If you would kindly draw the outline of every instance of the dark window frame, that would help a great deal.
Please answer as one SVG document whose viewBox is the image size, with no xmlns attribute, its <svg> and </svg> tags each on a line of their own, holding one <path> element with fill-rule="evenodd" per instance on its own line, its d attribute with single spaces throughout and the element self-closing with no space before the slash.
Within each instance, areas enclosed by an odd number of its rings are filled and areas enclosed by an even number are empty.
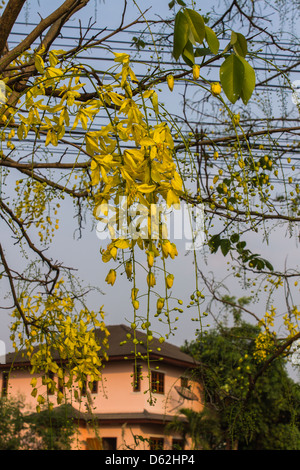
<svg viewBox="0 0 300 470">
<path fill-rule="evenodd" d="M 94 394 L 98 394 L 98 381 L 92 381 L 92 387 L 91 389 L 89 385 L 91 382 L 87 379 L 85 379 L 81 388 L 80 389 L 81 396 L 82 396 L 86 397 L 88 393 Z"/>
<path fill-rule="evenodd" d="M 165 392 L 165 374 L 161 372 L 155 371 L 151 371 L 151 392 L 153 393 L 164 394 Z"/>
<path fill-rule="evenodd" d="M 164 448 L 164 444 L 165 442 L 163 437 L 150 437 L 149 442 L 150 451 L 151 450 L 153 451 L 158 450 L 163 450 Z"/>
<path fill-rule="evenodd" d="M 117 450 L 117 437 L 104 437 L 101 439 L 102 443 L 102 450 Z"/>
<path fill-rule="evenodd" d="M 185 442 L 184 439 L 178 438 L 173 438 L 172 441 L 172 450 L 184 450 L 185 446 Z"/>
<path fill-rule="evenodd" d="M 98 381 L 94 380 L 92 383 L 92 388 L 89 387 L 91 394 L 98 394 Z"/>
<path fill-rule="evenodd" d="M 90 438 L 86 438 L 86 450 L 113 450 L 117 450 L 117 441 L 118 443 L 117 437 L 105 437 L 101 438 L 93 437 L 88 437 Z"/>
</svg>

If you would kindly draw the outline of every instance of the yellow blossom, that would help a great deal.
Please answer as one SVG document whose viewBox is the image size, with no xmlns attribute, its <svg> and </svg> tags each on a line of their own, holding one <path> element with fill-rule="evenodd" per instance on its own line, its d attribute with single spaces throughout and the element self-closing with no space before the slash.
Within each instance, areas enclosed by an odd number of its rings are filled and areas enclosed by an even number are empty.
<svg viewBox="0 0 300 470">
<path fill-rule="evenodd" d="M 166 278 L 166 280 L 167 288 L 171 288 L 173 286 L 174 276 L 175 275 L 169 274 Z"/>
<path fill-rule="evenodd" d="M 173 75 L 168 75 L 167 78 L 167 83 L 170 90 L 171 91 L 173 91 L 174 85 L 174 79 Z"/>
<path fill-rule="evenodd" d="M 116 271 L 113 269 L 111 269 L 108 274 L 105 280 L 107 283 L 112 285 L 113 286 L 115 282 L 116 278 Z"/>
<path fill-rule="evenodd" d="M 194 64 L 193 67 L 193 79 L 196 80 L 199 78 L 200 72 L 200 66 L 196 64 Z"/>
<path fill-rule="evenodd" d="M 156 280 L 154 275 L 151 271 L 147 276 L 147 283 L 149 287 L 153 287 L 156 283 Z"/>
<path fill-rule="evenodd" d="M 211 84 L 211 91 L 214 96 L 215 94 L 215 96 L 220 94 L 222 90 L 221 87 L 221 85 L 217 82 Z"/>
<path fill-rule="evenodd" d="M 164 305 L 165 300 L 163 298 L 159 298 L 157 301 L 157 309 L 158 311 L 163 310 L 161 309 L 165 306 Z"/>
</svg>

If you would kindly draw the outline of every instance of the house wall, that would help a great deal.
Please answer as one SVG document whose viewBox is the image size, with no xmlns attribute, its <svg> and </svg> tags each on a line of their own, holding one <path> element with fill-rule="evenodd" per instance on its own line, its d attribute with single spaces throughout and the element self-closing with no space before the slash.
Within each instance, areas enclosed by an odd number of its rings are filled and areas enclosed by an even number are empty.
<svg viewBox="0 0 300 470">
<path fill-rule="evenodd" d="M 85 450 L 86 448 L 88 438 L 93 438 L 97 436 L 99 440 L 107 438 L 117 438 L 117 450 L 149 450 L 149 443 L 152 438 L 160 438 L 164 440 L 163 450 L 171 450 L 173 439 L 179 439 L 182 437 L 178 434 L 174 433 L 170 435 L 165 434 L 162 426 L 157 424 L 135 424 L 125 423 L 123 426 L 113 424 L 101 426 L 101 428 L 96 430 L 93 426 L 83 427 L 79 428 L 78 434 L 74 440 L 73 445 L 73 450 Z M 190 448 L 191 443 L 189 438 L 187 439 L 186 448 Z"/>
<path fill-rule="evenodd" d="M 129 413 L 142 412 L 144 409 L 151 413 L 166 414 L 176 414 L 180 408 L 190 408 L 200 412 L 203 407 L 201 400 L 201 388 L 199 383 L 190 380 L 190 389 L 198 397 L 198 401 L 194 400 L 187 400 L 180 396 L 176 390 L 174 385 L 180 385 L 180 376 L 186 373 L 185 369 L 166 364 L 161 364 L 158 371 L 164 374 L 165 384 L 165 394 L 155 393 L 150 394 L 149 389 L 150 385 L 148 375 L 148 370 L 144 367 L 142 374 L 141 387 L 140 391 L 133 391 L 133 361 L 108 362 L 103 372 L 102 380 L 98 384 L 98 393 L 94 394 L 89 392 L 89 396 L 92 402 L 93 411 L 99 413 Z M 23 368 L 24 369 L 12 370 L 9 377 L 8 394 L 15 397 L 25 397 L 27 410 L 34 410 L 36 406 L 36 398 L 31 395 L 32 389 L 30 382 L 33 377 L 37 377 L 37 384 L 38 394 L 46 396 L 46 386 L 42 385 L 41 378 L 36 374 L 30 374 L 29 369 Z M 67 399 L 72 401 L 74 407 L 82 410 L 86 409 L 85 405 L 89 399 L 82 396 L 79 403 L 67 393 Z M 56 396 L 49 395 L 48 398 L 56 406 Z M 2 373 L 1 375 L 1 389 L 2 387 Z"/>
<path fill-rule="evenodd" d="M 9 397 L 19 398 L 23 400 L 26 407 L 26 411 L 35 411 L 37 400 L 31 395 L 32 387 L 30 383 L 33 377 L 37 377 L 37 386 L 42 393 L 46 394 L 46 387 L 42 385 L 41 380 L 39 376 L 35 374 L 30 374 L 29 368 L 17 368 L 19 369 L 9 371 L 9 375 L 7 395 Z M 3 384 L 3 372 L 1 373 L 0 383 L 1 391 Z"/>
<path fill-rule="evenodd" d="M 181 408 L 191 408 L 197 411 L 201 411 L 203 407 L 201 399 L 201 386 L 197 383 L 190 380 L 190 390 L 197 396 L 199 400 L 188 400 L 179 395 L 175 388 L 176 385 L 180 385 L 180 377 L 187 374 L 185 367 L 179 367 L 165 363 L 161 363 L 158 371 L 164 374 L 165 394 L 154 393 L 150 396 L 148 372 L 147 368 L 143 367 L 140 391 L 133 391 L 133 374 L 134 366 L 133 361 L 123 361 L 115 362 L 111 361 L 104 367 L 102 381 L 98 383 L 98 393 L 89 393 L 89 399 L 82 396 L 78 402 L 67 393 L 67 402 L 80 411 L 85 412 L 88 401 L 91 409 L 94 413 L 143 413 L 145 409 L 148 412 L 163 415 L 176 415 Z M 73 445 L 74 449 L 86 449 L 86 438 L 96 436 L 117 438 L 117 448 L 126 450 L 126 448 L 149 449 L 148 439 L 152 437 L 163 437 L 165 442 L 164 449 L 171 449 L 172 439 L 164 434 L 164 425 L 144 424 L 134 424 L 114 425 L 112 420 L 111 424 L 101 425 L 101 429 L 96 429 L 91 426 L 81 426 Z M 8 387 L 8 396 L 23 397 L 25 402 L 25 411 L 35 411 L 37 403 L 36 397 L 31 396 L 32 388 L 30 383 L 33 377 L 37 377 L 37 384 L 38 394 L 47 396 L 46 386 L 42 384 L 41 378 L 36 374 L 30 374 L 29 368 L 21 368 L 10 372 Z M 147 441 L 135 443 L 134 436 L 142 435 Z M 57 406 L 56 395 L 48 395 L 48 400 Z M 2 390 L 2 371 L 0 377 L 0 386 Z M 153 402 L 149 401 L 152 396 Z"/>
<path fill-rule="evenodd" d="M 174 388 L 175 385 L 180 385 L 180 376 L 184 374 L 187 369 L 163 364 L 160 365 L 159 372 L 164 373 L 165 377 L 165 394 L 156 393 L 150 394 L 149 389 L 150 386 L 147 367 L 143 368 L 140 391 L 133 391 L 133 372 L 134 366 L 132 362 L 123 361 L 116 363 L 112 362 L 106 366 L 103 372 L 103 379 L 99 386 L 98 393 L 90 395 L 93 401 L 93 405 L 95 412 L 116 413 L 121 412 L 126 413 L 141 412 L 146 409 L 149 412 L 161 414 L 176 414 L 180 408 L 192 408 L 196 411 L 200 411 L 203 407 L 201 400 L 201 389 L 198 383 L 191 381 L 191 389 L 198 398 L 198 401 L 186 400 L 182 398 Z M 87 399 L 83 397 L 82 404 L 83 406 Z M 151 397 L 154 401 L 151 405 Z"/>
</svg>

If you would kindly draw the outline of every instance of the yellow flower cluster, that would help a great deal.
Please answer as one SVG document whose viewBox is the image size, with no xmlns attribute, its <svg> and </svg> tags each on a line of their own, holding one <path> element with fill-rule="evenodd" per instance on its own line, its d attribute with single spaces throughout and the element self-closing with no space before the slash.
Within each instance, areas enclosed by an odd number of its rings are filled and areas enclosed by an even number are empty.
<svg viewBox="0 0 300 470">
<path fill-rule="evenodd" d="M 270 352 L 274 349 L 276 338 L 276 331 L 271 331 L 271 327 L 274 327 L 274 322 L 276 314 L 276 310 L 272 305 L 270 312 L 266 312 L 265 316 L 259 321 L 259 326 L 264 328 L 258 335 L 255 341 L 255 350 L 253 355 L 255 360 L 258 362 L 265 360 Z"/>
<path fill-rule="evenodd" d="M 288 332 L 287 338 L 290 338 L 294 336 L 299 332 L 299 328 L 300 312 L 296 306 L 293 306 L 290 313 L 283 316 L 284 324 Z"/>
<path fill-rule="evenodd" d="M 82 309 L 76 315 L 74 299 L 64 292 L 62 279 L 57 284 L 52 294 L 44 300 L 42 295 L 36 295 L 31 298 L 24 293 L 21 296 L 20 305 L 29 330 L 29 336 L 20 332 L 16 334 L 22 321 L 19 309 L 15 309 L 12 315 L 15 319 L 12 328 L 11 339 L 16 350 L 25 350 L 31 365 L 31 374 L 42 374 L 42 381 L 38 388 L 34 377 L 31 383 L 33 387 L 32 396 L 38 397 L 37 411 L 40 411 L 40 405 L 44 403 L 48 389 L 56 393 L 57 404 L 61 402 L 64 397 L 57 382 L 53 379 L 52 374 L 56 374 L 63 385 L 70 391 L 75 382 L 80 386 L 83 377 L 88 377 L 90 382 L 101 380 L 102 362 L 108 359 L 107 352 L 109 333 L 104 325 L 102 307 L 98 315 L 94 312 Z M 95 334 L 95 328 L 101 329 L 104 333 L 104 340 L 101 345 L 97 340 Z M 57 354 L 60 360 L 53 356 L 53 350 Z M 66 368 L 61 365 L 65 362 L 67 364 Z M 102 319 L 98 319 L 99 314 Z"/>
<path fill-rule="evenodd" d="M 126 54 L 115 54 L 115 61 L 123 67 L 120 73 L 116 75 L 116 85 L 102 86 L 101 91 L 101 99 L 93 101 L 90 111 L 113 104 L 117 107 L 116 116 L 110 123 L 99 130 L 86 133 L 86 150 L 91 157 L 91 182 L 96 191 L 94 215 L 99 220 L 108 224 L 112 240 L 105 249 L 101 249 L 102 259 L 105 263 L 123 256 L 126 249 L 132 250 L 136 244 L 146 252 L 148 269 L 147 284 L 152 289 L 156 284 L 156 278 L 152 270 L 156 257 L 173 258 L 178 255 L 175 244 L 166 239 L 160 220 L 155 227 L 151 218 L 150 208 L 162 202 L 166 203 L 167 207 L 174 205 L 178 206 L 183 192 L 183 184 L 173 159 L 174 143 L 167 123 L 161 122 L 154 125 L 149 124 L 146 103 L 150 98 L 154 113 L 158 113 L 157 93 L 153 90 L 148 90 L 134 97 L 132 86 L 138 81 L 130 67 L 130 57 Z M 140 231 L 141 236 L 134 239 L 119 238 L 113 227 L 120 214 L 120 208 L 115 206 L 117 199 L 126 198 L 128 213 L 132 204 L 139 203 L 145 210 L 146 225 Z M 106 277 L 106 282 L 113 286 L 116 280 L 117 273 L 115 269 L 110 269 Z M 127 277 L 132 279 L 132 260 L 126 260 L 124 264 Z M 173 276 L 169 274 L 166 278 L 166 288 L 171 289 L 173 282 Z M 153 230 L 160 235 L 156 244 L 151 237 Z M 168 75 L 168 86 L 173 90 L 174 78 Z M 138 301 L 134 298 L 133 305 L 136 310 L 139 306 Z M 108 217 L 108 207 L 112 209 L 113 215 Z M 115 90 L 118 86 L 122 90 Z"/>
</svg>

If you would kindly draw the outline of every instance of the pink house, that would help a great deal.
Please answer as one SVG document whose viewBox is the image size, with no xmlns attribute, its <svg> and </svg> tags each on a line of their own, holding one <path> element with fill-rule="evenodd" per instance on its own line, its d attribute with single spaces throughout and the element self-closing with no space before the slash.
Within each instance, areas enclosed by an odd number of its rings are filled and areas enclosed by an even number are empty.
<svg viewBox="0 0 300 470">
<path fill-rule="evenodd" d="M 167 342 L 161 343 L 155 338 L 153 339 L 149 365 L 144 361 L 134 356 L 132 342 L 125 342 L 128 334 L 132 334 L 132 330 L 124 325 L 107 326 L 110 333 L 108 354 L 109 358 L 105 365 L 101 382 L 95 382 L 91 391 L 88 386 L 81 390 L 80 400 L 75 400 L 65 391 L 69 411 L 78 424 L 78 433 L 74 442 L 74 449 L 110 449 L 125 450 L 129 448 L 139 450 L 182 448 L 181 435 L 166 435 L 164 431 L 166 424 L 178 414 L 181 408 L 190 408 L 198 412 L 203 409 L 200 384 L 193 379 L 192 370 L 195 366 L 195 361 L 177 347 Z M 5 364 L 0 365 L 1 384 L 2 394 L 9 396 L 24 396 L 27 412 L 35 412 L 36 398 L 31 396 L 32 387 L 30 383 L 33 376 L 30 372 L 30 365 L 24 356 L 12 353 L 7 355 Z M 146 334 L 140 331 L 135 333 L 139 341 L 138 350 L 142 356 L 146 354 Z M 47 393 L 46 386 L 42 385 L 40 377 L 36 376 L 38 380 L 39 393 Z M 48 394 L 48 399 L 54 403 L 54 413 L 57 406 L 56 397 Z M 188 440 L 185 449 L 189 448 L 190 444 Z M 102 334 L 99 330 L 98 335 Z"/>
</svg>

